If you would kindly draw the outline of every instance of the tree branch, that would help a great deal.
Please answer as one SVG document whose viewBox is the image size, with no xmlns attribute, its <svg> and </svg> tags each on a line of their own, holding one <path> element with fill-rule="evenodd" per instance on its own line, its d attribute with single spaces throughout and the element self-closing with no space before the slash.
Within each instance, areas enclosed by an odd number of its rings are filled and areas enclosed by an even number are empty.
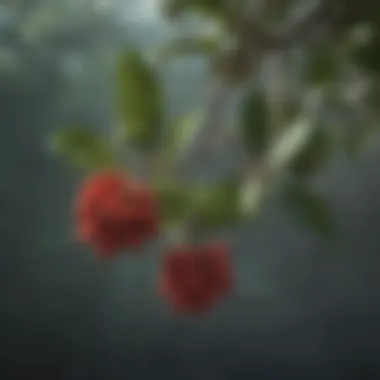
<svg viewBox="0 0 380 380">
<path fill-rule="evenodd" d="M 294 25 L 287 33 L 279 34 L 270 34 L 264 30 L 256 23 L 248 20 L 240 26 L 240 32 L 249 43 L 252 48 L 264 51 L 283 50 L 289 48 L 295 43 L 308 37 L 315 27 L 320 24 L 329 22 L 332 18 L 332 10 L 328 0 L 321 0 L 319 4 L 311 11 Z"/>
<path fill-rule="evenodd" d="M 237 36 L 239 51 L 244 52 L 246 61 L 252 63 L 253 56 L 256 58 L 263 53 L 267 53 L 273 51 L 280 51 L 289 48 L 295 43 L 309 37 L 314 28 L 322 23 L 328 23 L 335 18 L 336 12 L 331 8 L 329 0 L 321 0 L 318 5 L 292 27 L 287 33 L 281 34 L 270 34 L 263 30 L 257 23 L 250 20 L 245 15 L 231 17 L 229 27 L 234 31 Z M 205 119 L 194 144 L 195 148 L 191 146 L 190 151 L 181 167 L 186 166 L 196 158 L 205 159 L 204 154 L 212 142 L 220 137 L 219 129 L 224 120 L 225 111 L 229 97 L 234 88 L 234 84 L 228 84 L 221 82 L 213 86 L 207 109 Z M 237 71 L 236 62 L 231 62 L 230 71 Z"/>
</svg>

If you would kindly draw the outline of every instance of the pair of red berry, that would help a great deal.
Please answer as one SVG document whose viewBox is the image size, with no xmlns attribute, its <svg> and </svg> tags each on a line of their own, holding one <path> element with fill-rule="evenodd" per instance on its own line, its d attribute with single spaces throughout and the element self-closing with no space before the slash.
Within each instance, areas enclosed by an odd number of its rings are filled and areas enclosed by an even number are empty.
<svg viewBox="0 0 380 380">
<path fill-rule="evenodd" d="M 156 236 L 159 230 L 159 214 L 157 200 L 153 191 L 122 173 L 117 171 L 99 173 L 85 180 L 82 184 L 76 197 L 75 208 L 76 230 L 78 239 L 83 242 L 92 245 L 102 257 L 113 257 L 120 249 L 136 248 Z M 200 246 L 183 245 L 170 248 L 164 255 L 162 263 L 162 271 L 159 277 L 159 291 L 169 302 L 175 311 L 187 313 L 196 313 L 209 311 L 218 301 L 230 291 L 232 284 L 232 273 L 228 245 L 214 243 Z"/>
</svg>

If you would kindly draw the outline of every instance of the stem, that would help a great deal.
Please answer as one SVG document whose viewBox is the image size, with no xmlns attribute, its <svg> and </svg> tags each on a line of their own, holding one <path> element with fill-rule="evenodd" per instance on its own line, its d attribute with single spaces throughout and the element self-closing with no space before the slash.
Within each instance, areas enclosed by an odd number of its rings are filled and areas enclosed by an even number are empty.
<svg viewBox="0 0 380 380">
<path fill-rule="evenodd" d="M 125 148 L 126 143 L 125 139 L 123 135 L 122 128 L 120 128 L 119 123 L 120 122 L 116 121 L 114 126 L 111 129 L 109 133 L 110 137 L 110 143 L 115 154 L 117 163 L 120 164 L 124 165 L 127 153 L 126 152 L 126 146 Z"/>
<path fill-rule="evenodd" d="M 321 0 L 306 16 L 303 16 L 289 32 L 281 36 L 270 35 L 262 30 L 257 24 L 255 14 L 250 14 L 249 10 L 243 13 L 240 17 L 240 22 L 235 21 L 237 30 L 238 40 L 241 40 L 243 46 L 246 50 L 249 56 L 260 54 L 260 52 L 274 52 L 272 56 L 268 56 L 269 69 L 268 78 L 266 85 L 269 101 L 275 117 L 274 124 L 278 124 L 278 119 L 281 109 L 279 109 L 283 95 L 283 81 L 280 68 L 282 63 L 279 57 L 279 51 L 290 46 L 295 42 L 309 35 L 309 31 L 318 23 L 324 20 L 328 10 L 329 1 L 325 0 Z M 180 172 L 182 173 L 183 166 L 188 167 L 191 161 L 196 158 L 200 158 L 205 159 L 204 154 L 213 143 L 218 140 L 221 125 L 224 117 L 224 111 L 227 105 L 230 94 L 233 90 L 232 86 L 226 83 L 221 82 L 213 85 L 211 92 L 207 113 L 201 129 L 188 155 L 182 163 Z"/>
<path fill-rule="evenodd" d="M 281 104 L 284 99 L 284 89 L 281 54 L 283 51 L 308 36 L 314 30 L 316 25 L 326 21 L 330 2 L 326 0 L 321 0 L 318 5 L 305 15 L 286 33 L 281 35 L 271 35 L 260 28 L 255 12 L 246 10 L 239 16 L 232 19 L 231 29 L 235 33 L 241 47 L 251 62 L 253 57 L 257 58 L 267 53 L 267 58 L 264 62 L 268 70 L 264 85 L 273 119 L 272 124 L 273 131 L 276 136 L 281 128 Z M 221 126 L 224 120 L 225 112 L 234 86 L 223 82 L 213 84 L 204 120 L 197 136 L 186 157 L 179 165 L 177 174 L 181 177 L 194 161 L 207 159 L 205 155 L 219 138 Z M 244 178 L 265 175 L 265 169 L 256 156 L 252 157 L 247 167 L 243 168 Z M 187 236 L 193 239 L 200 232 L 194 222 L 196 216 L 193 212 L 189 214 L 186 228 Z M 330 16 L 327 21 L 332 21 Z"/>
<path fill-rule="evenodd" d="M 221 137 L 220 128 L 223 124 L 226 109 L 232 90 L 231 86 L 226 83 L 220 82 L 214 84 L 211 89 L 207 108 L 203 122 L 198 134 L 193 143 L 189 148 L 188 154 L 180 164 L 179 171 L 181 175 L 194 161 L 203 160 L 208 158 L 204 156 L 214 144 Z"/>
<path fill-rule="evenodd" d="M 282 50 L 287 49 L 296 43 L 309 37 L 311 32 L 315 26 L 321 23 L 334 23 L 335 15 L 331 5 L 331 1 L 327 0 L 320 0 L 319 4 L 317 5 L 299 20 L 295 24 L 288 32 L 280 35 L 276 34 L 269 34 L 260 27 L 256 22 L 252 22 L 253 16 L 248 14 L 247 17 L 248 21 L 240 29 L 244 29 L 244 33 L 250 41 L 251 46 L 255 49 L 259 46 L 262 51 Z"/>
<path fill-rule="evenodd" d="M 197 137 L 195 138 L 193 143 L 190 147 L 184 160 L 179 163 L 179 165 L 168 169 L 182 179 L 187 171 L 194 162 L 200 160 L 207 160 L 207 155 L 210 149 L 219 138 L 221 126 L 224 120 L 225 112 L 232 89 L 230 85 L 222 82 L 218 82 L 212 87 L 206 113 Z M 181 240 L 187 243 L 191 243 L 199 240 L 201 236 L 201 232 L 196 223 L 197 213 L 195 204 L 190 210 L 187 216 L 180 235 Z"/>
<path fill-rule="evenodd" d="M 282 117 L 282 108 L 286 90 L 284 80 L 282 69 L 283 62 L 281 52 L 271 52 L 265 58 L 263 64 L 264 74 L 263 76 L 265 93 L 271 117 L 271 122 L 272 136 L 275 137 L 281 131 Z"/>
</svg>

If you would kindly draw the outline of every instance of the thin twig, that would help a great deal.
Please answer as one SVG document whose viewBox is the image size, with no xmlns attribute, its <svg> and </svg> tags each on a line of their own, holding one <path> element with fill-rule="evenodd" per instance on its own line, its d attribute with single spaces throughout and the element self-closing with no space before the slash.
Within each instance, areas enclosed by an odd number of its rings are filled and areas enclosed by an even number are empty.
<svg viewBox="0 0 380 380">
<path fill-rule="evenodd" d="M 264 30 L 255 22 L 249 20 L 246 22 L 241 24 L 240 31 L 249 42 L 252 48 L 264 51 L 283 50 L 291 47 L 294 43 L 309 37 L 311 31 L 318 25 L 322 23 L 328 23 L 331 19 L 331 10 L 329 6 L 329 2 L 325 0 L 321 0 L 319 4 L 307 15 L 297 22 L 287 33 L 277 34 L 270 34 Z"/>
<path fill-rule="evenodd" d="M 212 85 L 208 102 L 206 113 L 197 137 L 189 148 L 189 153 L 185 158 L 185 159 L 180 165 L 182 171 L 184 167 L 188 167 L 196 158 L 204 158 L 204 154 L 208 151 L 210 144 L 215 139 L 217 139 L 219 134 L 221 125 L 223 124 L 225 113 L 229 98 L 233 90 L 232 86 L 226 83 L 218 81 Z"/>
<path fill-rule="evenodd" d="M 314 28 L 319 22 L 324 21 L 328 11 L 328 1 L 322 0 L 317 7 L 304 17 L 287 33 L 283 35 L 270 35 L 261 29 L 256 23 L 246 19 L 246 15 L 242 15 L 240 21 L 236 19 L 235 22 L 236 32 L 242 48 L 246 55 L 246 59 L 250 61 L 254 55 L 259 55 L 261 50 L 266 52 L 276 50 L 281 50 L 290 46 L 295 42 L 308 35 L 308 32 Z M 223 123 L 228 100 L 235 86 L 223 82 L 219 82 L 213 86 L 205 119 L 199 134 L 194 143 L 195 146 L 190 147 L 190 151 L 185 161 L 185 167 L 196 157 L 203 157 L 213 140 L 218 139 L 220 127 Z M 237 70 L 233 66 L 231 70 Z"/>
<path fill-rule="evenodd" d="M 241 49 L 246 55 L 246 59 L 252 62 L 252 58 L 260 57 L 264 53 L 276 51 L 277 53 L 292 46 L 295 43 L 309 36 L 316 26 L 326 21 L 329 9 L 327 0 L 321 0 L 318 6 L 305 17 L 304 17 L 287 33 L 280 35 L 271 35 L 262 30 L 257 23 L 250 20 L 246 20 L 244 14 L 240 21 L 235 19 L 232 26 L 237 34 L 237 40 Z M 183 171 L 183 165 L 187 166 L 193 162 L 194 158 L 200 158 L 205 159 L 204 154 L 213 144 L 213 140 L 218 138 L 220 130 L 225 118 L 225 112 L 228 106 L 228 101 L 233 92 L 235 85 L 227 82 L 220 81 L 213 85 L 209 101 L 207 107 L 207 111 L 199 133 L 185 160 L 180 167 L 180 175 Z M 250 160 L 248 167 L 244 168 L 244 172 L 246 176 L 252 176 L 259 175 L 262 168 L 254 157 L 254 161 Z M 190 239 L 197 235 L 197 227 L 194 223 L 196 215 L 190 214 L 186 229 Z M 232 63 L 231 69 L 236 70 L 236 64 Z"/>
</svg>

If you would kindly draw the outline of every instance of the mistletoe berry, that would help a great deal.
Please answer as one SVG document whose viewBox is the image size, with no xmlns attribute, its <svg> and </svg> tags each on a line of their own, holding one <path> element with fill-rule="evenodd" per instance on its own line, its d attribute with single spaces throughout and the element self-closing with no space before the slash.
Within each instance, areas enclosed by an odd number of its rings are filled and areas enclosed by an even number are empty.
<svg viewBox="0 0 380 380">
<path fill-rule="evenodd" d="M 174 248 L 167 252 L 163 261 L 163 271 L 160 284 L 159 283 L 161 293 L 168 301 L 174 310 L 181 313 L 200 314 L 209 312 L 231 289 L 232 285 L 232 267 L 229 256 L 229 249 L 227 245 L 214 243 L 198 247 L 186 246 L 182 246 Z"/>
<path fill-rule="evenodd" d="M 158 227 L 158 220 L 157 209 L 154 194 L 147 188 L 128 177 L 123 172 L 109 171 L 95 174 L 84 181 L 80 188 L 75 201 L 74 210 L 76 222 L 76 233 L 79 240 L 93 246 L 101 256 L 111 256 L 123 248 L 137 248 L 144 242 L 156 235 Z"/>
</svg>

